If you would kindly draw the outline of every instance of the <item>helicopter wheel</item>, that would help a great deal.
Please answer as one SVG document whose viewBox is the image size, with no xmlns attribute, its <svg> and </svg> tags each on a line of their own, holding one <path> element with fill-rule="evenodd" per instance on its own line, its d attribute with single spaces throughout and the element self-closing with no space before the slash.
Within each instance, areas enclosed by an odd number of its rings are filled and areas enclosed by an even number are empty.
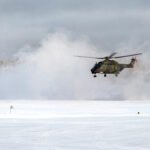
<svg viewBox="0 0 150 150">
<path fill-rule="evenodd" d="M 106 74 L 104 74 L 104 77 L 106 77 Z"/>
<path fill-rule="evenodd" d="M 96 74 L 93 76 L 94 78 L 97 77 Z"/>
</svg>

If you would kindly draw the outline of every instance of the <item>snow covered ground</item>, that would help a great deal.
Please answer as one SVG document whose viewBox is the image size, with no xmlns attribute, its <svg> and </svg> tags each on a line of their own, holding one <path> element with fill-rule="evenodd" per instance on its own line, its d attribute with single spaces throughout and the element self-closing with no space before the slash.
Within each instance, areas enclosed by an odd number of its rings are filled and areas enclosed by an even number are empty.
<svg viewBox="0 0 150 150">
<path fill-rule="evenodd" d="M 150 102 L 148 101 L 81 101 L 45 101 L 47 100 L 37 101 L 33 100 L 33 101 L 26 100 L 14 101 L 2 100 L 0 103 L 0 149 L 5 150 L 150 150 Z M 9 109 L 12 104 L 14 108 L 10 115 Z M 136 114 L 140 111 L 140 115 Z"/>
</svg>

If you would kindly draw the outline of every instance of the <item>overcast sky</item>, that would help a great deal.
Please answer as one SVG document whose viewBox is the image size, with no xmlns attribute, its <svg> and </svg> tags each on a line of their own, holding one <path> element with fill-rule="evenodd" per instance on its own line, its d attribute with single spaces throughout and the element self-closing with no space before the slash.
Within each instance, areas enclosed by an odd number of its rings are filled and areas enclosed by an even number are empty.
<svg viewBox="0 0 150 150">
<path fill-rule="evenodd" d="M 72 37 L 77 38 L 83 37 L 87 38 L 90 42 L 98 48 L 111 51 L 116 51 L 122 47 L 130 47 L 134 48 L 138 50 L 142 47 L 145 50 L 149 50 L 150 28 L 150 0 L 83 0 L 37 0 L 12 0 L 0 0 L 0 46 L 1 57 L 6 57 L 11 56 L 25 46 L 29 45 L 33 47 L 37 47 L 40 41 L 48 35 L 48 34 L 58 32 L 65 32 L 70 33 Z"/>
</svg>

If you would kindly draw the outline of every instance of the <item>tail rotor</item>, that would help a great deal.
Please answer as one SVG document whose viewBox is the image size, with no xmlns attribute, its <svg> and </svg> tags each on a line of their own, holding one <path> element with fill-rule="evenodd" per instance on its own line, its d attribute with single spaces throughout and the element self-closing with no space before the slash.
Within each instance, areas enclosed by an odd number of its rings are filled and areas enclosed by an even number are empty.
<svg viewBox="0 0 150 150">
<path fill-rule="evenodd" d="M 134 66 L 136 62 L 137 64 L 137 60 L 136 57 L 132 57 L 130 65 L 133 69 Z"/>
</svg>

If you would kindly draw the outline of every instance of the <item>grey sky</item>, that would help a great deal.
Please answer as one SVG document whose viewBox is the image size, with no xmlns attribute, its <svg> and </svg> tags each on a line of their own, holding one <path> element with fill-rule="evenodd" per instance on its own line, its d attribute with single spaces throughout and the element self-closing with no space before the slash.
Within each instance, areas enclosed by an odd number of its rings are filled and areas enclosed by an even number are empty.
<svg viewBox="0 0 150 150">
<path fill-rule="evenodd" d="M 150 1 L 146 0 L 104 0 L 54 0 L 56 1 L 48 0 L 26 0 L 22 1 L 18 0 L 0 0 L 0 18 L 1 22 L 0 27 L 0 47 L 1 57 L 7 57 L 8 55 L 12 55 L 18 51 L 26 45 L 34 46 L 38 46 L 39 42 L 44 38 L 50 33 L 61 31 L 67 31 L 71 33 L 73 37 L 77 38 L 83 36 L 88 38 L 96 47 L 112 51 L 112 50 L 117 49 L 125 45 L 128 45 L 138 50 L 139 45 L 143 44 L 150 40 L 150 29 L 149 31 L 150 23 Z M 144 45 L 145 50 L 149 48 L 149 45 Z"/>
</svg>

